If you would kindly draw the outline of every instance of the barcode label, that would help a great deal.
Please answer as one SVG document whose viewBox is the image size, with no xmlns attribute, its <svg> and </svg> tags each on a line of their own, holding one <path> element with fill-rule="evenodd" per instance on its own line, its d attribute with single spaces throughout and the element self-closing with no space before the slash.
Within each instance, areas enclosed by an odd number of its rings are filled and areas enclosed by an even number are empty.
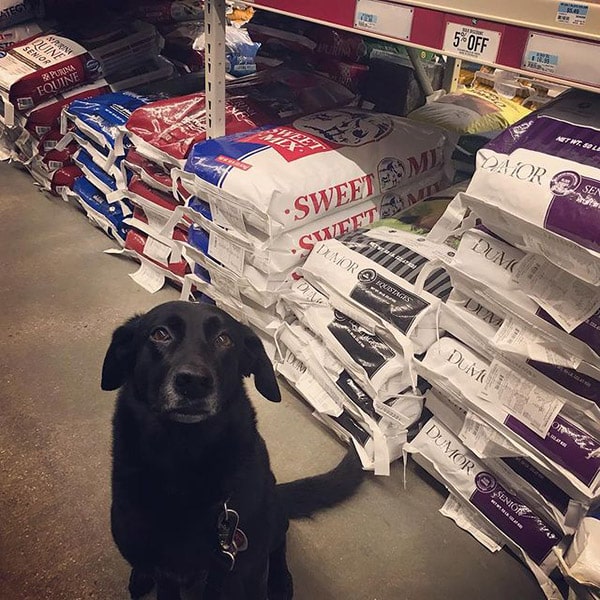
<svg viewBox="0 0 600 600">
<path fill-rule="evenodd" d="M 527 53 L 525 64 L 526 68 L 539 72 L 552 74 L 556 71 L 559 61 L 558 55 L 536 51 L 531 51 Z"/>
</svg>

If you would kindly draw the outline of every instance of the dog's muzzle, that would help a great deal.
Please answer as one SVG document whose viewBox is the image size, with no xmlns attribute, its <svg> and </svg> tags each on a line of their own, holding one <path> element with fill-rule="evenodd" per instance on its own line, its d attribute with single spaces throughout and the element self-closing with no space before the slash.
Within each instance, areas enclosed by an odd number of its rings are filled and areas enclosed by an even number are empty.
<svg viewBox="0 0 600 600">
<path fill-rule="evenodd" d="M 216 414 L 218 407 L 214 380 L 211 374 L 205 369 L 196 367 L 183 367 L 174 372 L 169 379 L 164 391 L 164 412 L 169 419 L 186 423 L 193 423 L 202 421 Z"/>
</svg>

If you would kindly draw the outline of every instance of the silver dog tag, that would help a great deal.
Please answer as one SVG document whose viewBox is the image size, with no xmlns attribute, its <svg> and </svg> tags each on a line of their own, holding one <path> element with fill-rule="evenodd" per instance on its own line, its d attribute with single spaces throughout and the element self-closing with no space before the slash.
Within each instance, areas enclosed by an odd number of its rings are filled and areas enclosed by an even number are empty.
<svg viewBox="0 0 600 600">
<path fill-rule="evenodd" d="M 220 515 L 218 521 L 218 528 L 219 544 L 222 557 L 226 561 L 228 569 L 233 570 L 238 552 L 248 549 L 248 542 L 247 537 L 242 530 L 238 528 L 239 520 L 239 514 L 234 510 L 228 508 L 225 503 L 223 512 Z"/>
<path fill-rule="evenodd" d="M 224 511 L 220 514 L 218 522 L 218 527 L 219 543 L 222 550 L 229 551 L 234 547 L 234 541 L 235 533 L 237 530 L 239 522 L 239 516 L 237 512 L 231 509 L 225 507 Z"/>
</svg>

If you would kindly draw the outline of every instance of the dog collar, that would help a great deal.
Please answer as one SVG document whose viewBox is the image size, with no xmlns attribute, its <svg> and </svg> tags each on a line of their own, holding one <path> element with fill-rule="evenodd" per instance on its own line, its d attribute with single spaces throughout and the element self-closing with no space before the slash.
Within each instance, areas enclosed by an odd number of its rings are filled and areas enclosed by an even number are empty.
<svg viewBox="0 0 600 600">
<path fill-rule="evenodd" d="M 237 554 L 244 551 L 248 548 L 248 540 L 246 535 L 239 527 L 239 514 L 234 510 L 228 507 L 227 502 L 225 501 L 219 514 L 217 522 L 217 528 L 219 548 L 219 553 L 224 562 L 224 566 L 228 571 L 232 571 L 235 565 Z"/>
</svg>

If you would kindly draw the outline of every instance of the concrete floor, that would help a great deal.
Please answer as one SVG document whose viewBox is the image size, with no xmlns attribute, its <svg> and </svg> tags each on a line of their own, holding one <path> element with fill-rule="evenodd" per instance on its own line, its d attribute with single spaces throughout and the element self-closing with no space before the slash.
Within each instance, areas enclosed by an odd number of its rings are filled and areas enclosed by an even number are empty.
<svg viewBox="0 0 600 600">
<path fill-rule="evenodd" d="M 62 600 L 95 599 L 126 600 L 128 568 L 113 545 L 109 530 L 110 425 L 114 394 L 99 391 L 100 366 L 113 328 L 132 314 L 178 296 L 171 288 L 149 296 L 126 275 L 136 270 L 132 262 L 101 253 L 112 244 L 73 207 L 37 192 L 26 174 L 0 164 L 0 305 L 3 343 L 0 355 L 0 597 L 12 600 Z M 408 486 L 403 488 L 401 463 L 394 465 L 391 478 L 371 478 L 351 501 L 310 521 L 292 523 L 289 536 L 289 554 L 298 600 L 540 600 L 542 595 L 529 571 L 505 550 L 493 555 L 437 512 L 445 494 L 412 462 L 408 470 Z M 269 447 L 275 474 L 283 481 L 326 470 L 337 462 L 344 450 L 333 436 L 316 424 L 307 408 L 286 389 L 280 405 L 256 401 L 260 427 Z"/>
</svg>

